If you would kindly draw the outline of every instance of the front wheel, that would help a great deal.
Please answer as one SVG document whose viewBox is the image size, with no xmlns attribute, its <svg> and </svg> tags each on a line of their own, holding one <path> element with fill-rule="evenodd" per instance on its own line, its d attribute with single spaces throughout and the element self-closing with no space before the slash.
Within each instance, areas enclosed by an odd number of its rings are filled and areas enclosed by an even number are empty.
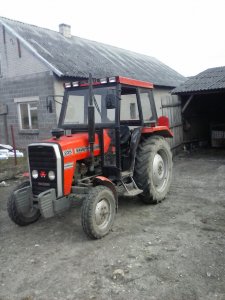
<svg viewBox="0 0 225 300">
<path fill-rule="evenodd" d="M 108 234 L 114 222 L 115 216 L 116 207 L 116 203 L 115 198 L 112 192 L 109 188 L 102 186 L 97 186 L 92 188 L 83 203 L 82 208 L 82 214 L 81 218 L 83 230 L 90 238 L 95 239 L 99 239 Z"/>
<path fill-rule="evenodd" d="M 32 205 L 28 206 L 27 211 L 21 211 L 17 202 L 14 192 L 23 188 L 31 186 L 29 181 L 25 181 L 16 187 L 11 194 L 8 200 L 7 207 L 8 214 L 11 220 L 18 225 L 23 226 L 25 226 L 35 222 L 39 219 L 40 215 L 40 210 Z"/>
<path fill-rule="evenodd" d="M 134 179 L 138 187 L 144 191 L 140 196 L 142 200 L 146 203 L 157 203 L 165 198 L 169 190 L 171 184 L 172 176 L 172 155 L 169 144 L 167 142 L 163 137 L 156 136 L 149 137 L 140 143 L 137 153 L 136 158 L 135 170 L 134 175 Z"/>
</svg>

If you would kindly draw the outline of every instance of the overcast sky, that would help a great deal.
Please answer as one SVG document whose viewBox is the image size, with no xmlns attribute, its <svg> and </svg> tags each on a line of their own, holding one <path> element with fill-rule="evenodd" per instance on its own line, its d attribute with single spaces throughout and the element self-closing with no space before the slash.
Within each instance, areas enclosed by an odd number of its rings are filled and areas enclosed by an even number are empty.
<svg viewBox="0 0 225 300">
<path fill-rule="evenodd" d="M 30 0 L 0 0 L 0 16 L 51 29 L 58 31 L 58 24 L 63 23 L 71 25 L 73 35 L 109 44 L 155 57 L 183 75 L 188 76 L 194 75 L 210 67 L 225 66 L 225 0 L 130 0 L 63 0 L 38 0 L 34 1 Z"/>
</svg>

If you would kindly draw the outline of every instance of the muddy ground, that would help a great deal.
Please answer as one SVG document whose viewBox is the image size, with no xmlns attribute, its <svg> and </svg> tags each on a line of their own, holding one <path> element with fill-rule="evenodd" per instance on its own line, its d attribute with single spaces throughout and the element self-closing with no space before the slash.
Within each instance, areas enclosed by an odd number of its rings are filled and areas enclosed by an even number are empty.
<svg viewBox="0 0 225 300">
<path fill-rule="evenodd" d="M 206 300 L 225 299 L 225 153 L 213 150 L 190 153 L 184 153 L 176 157 L 174 163 L 174 178 L 170 192 L 166 200 L 158 205 L 148 206 L 143 204 L 137 199 L 120 199 L 119 210 L 112 232 L 101 240 L 91 241 L 83 233 L 80 221 L 80 202 L 69 212 L 55 218 L 47 220 L 42 219 L 36 223 L 27 227 L 19 227 L 12 223 L 7 216 L 6 205 L 7 198 L 11 190 L 15 185 L 16 181 L 9 181 L 10 187 L 0 187 L 0 299 L 42 299 L 138 299 L 183 300 L 202 299 Z"/>
</svg>

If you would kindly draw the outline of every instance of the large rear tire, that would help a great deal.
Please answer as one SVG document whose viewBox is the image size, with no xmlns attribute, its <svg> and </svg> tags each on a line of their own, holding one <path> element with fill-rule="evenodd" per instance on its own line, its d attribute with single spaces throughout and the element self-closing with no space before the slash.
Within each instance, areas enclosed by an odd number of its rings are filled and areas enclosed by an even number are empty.
<svg viewBox="0 0 225 300">
<path fill-rule="evenodd" d="M 99 239 L 108 234 L 111 229 L 115 219 L 116 203 L 115 198 L 112 192 L 109 188 L 102 186 L 97 186 L 92 188 L 83 203 L 82 208 L 82 214 L 81 218 L 83 230 L 90 238 L 95 239 Z"/>
<path fill-rule="evenodd" d="M 13 191 L 10 196 L 8 200 L 7 206 L 8 214 L 11 220 L 15 223 L 20 226 L 26 226 L 37 221 L 41 215 L 39 209 L 35 207 L 32 207 L 25 213 L 20 212 L 18 208 L 16 203 L 16 199 L 14 193 L 14 191 L 30 186 L 30 182 L 29 181 L 25 181 L 17 186 Z"/>
<path fill-rule="evenodd" d="M 144 191 L 140 196 L 143 201 L 148 204 L 155 204 L 163 200 L 166 196 L 169 190 L 171 184 L 172 178 L 172 155 L 169 144 L 167 142 L 163 137 L 159 136 L 151 136 L 142 141 L 139 146 L 137 151 L 134 174 L 134 179 L 138 187 Z"/>
</svg>

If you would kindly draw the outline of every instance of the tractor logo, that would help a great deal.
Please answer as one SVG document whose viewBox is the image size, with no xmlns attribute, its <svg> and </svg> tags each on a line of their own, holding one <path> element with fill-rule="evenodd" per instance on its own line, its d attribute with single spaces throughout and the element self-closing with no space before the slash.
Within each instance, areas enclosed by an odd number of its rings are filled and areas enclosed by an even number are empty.
<svg viewBox="0 0 225 300">
<path fill-rule="evenodd" d="M 47 175 L 48 174 L 44 171 L 40 171 L 40 176 L 41 178 L 45 178 Z"/>
<path fill-rule="evenodd" d="M 90 151 L 90 147 L 88 146 L 84 147 L 82 147 L 76 148 L 74 150 L 76 155 L 77 154 L 82 153 Z M 97 145 L 94 145 L 94 150 L 96 150 L 100 149 L 100 147 L 97 143 Z"/>
</svg>

